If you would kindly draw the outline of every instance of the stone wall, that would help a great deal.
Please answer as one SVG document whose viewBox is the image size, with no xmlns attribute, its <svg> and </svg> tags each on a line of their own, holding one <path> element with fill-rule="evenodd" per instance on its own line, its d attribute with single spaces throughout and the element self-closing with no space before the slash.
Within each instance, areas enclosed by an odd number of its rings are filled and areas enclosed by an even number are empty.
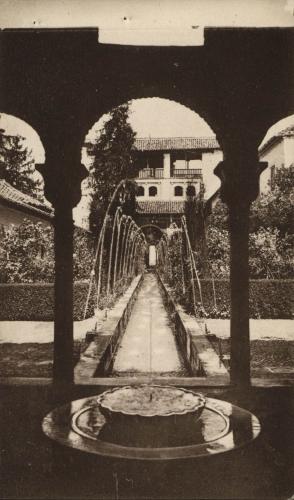
<svg viewBox="0 0 294 500">
<path fill-rule="evenodd" d="M 221 378 L 223 382 L 229 383 L 229 375 L 227 370 L 220 359 L 202 328 L 200 323 L 192 316 L 185 313 L 181 306 L 176 303 L 173 298 L 171 289 L 164 283 L 158 274 L 158 280 L 161 287 L 167 308 L 172 318 L 174 324 L 176 339 L 187 368 L 191 376 L 203 376 L 217 378 Z"/>
</svg>

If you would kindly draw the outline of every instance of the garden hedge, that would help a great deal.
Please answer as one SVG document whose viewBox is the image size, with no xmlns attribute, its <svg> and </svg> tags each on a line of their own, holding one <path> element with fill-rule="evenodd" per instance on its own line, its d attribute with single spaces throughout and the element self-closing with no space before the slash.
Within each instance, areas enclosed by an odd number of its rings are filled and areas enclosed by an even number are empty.
<svg viewBox="0 0 294 500">
<path fill-rule="evenodd" d="M 11 320 L 53 321 L 54 317 L 53 300 L 53 284 L 16 284 L 0 284 L 0 321 Z M 293 317 L 294 280 L 250 280 L 250 318 L 256 318 L 289 319 Z M 230 295 L 229 280 L 215 280 L 216 300 L 217 308 L 214 307 L 212 280 L 201 280 L 201 286 L 204 306 L 208 317 L 215 318 L 227 318 L 230 314 Z M 74 320 L 82 320 L 88 288 L 88 282 L 82 281 L 74 283 Z M 91 304 L 88 311 L 87 318 L 93 314 L 93 304 Z M 186 304 L 193 304 L 192 294 L 186 299 Z M 199 293 L 196 285 L 197 300 L 199 301 Z"/>
<path fill-rule="evenodd" d="M 265 319 L 269 318 L 276 319 L 289 319 L 293 318 L 294 309 L 293 308 L 294 286 L 294 280 L 272 280 L 262 279 L 260 280 L 250 280 L 250 295 L 249 299 L 250 313 L 250 318 L 260 318 Z M 208 317 L 215 318 L 228 318 L 230 315 L 230 287 L 229 280 L 214 280 L 215 285 L 216 299 L 216 309 L 214 306 L 214 298 L 212 280 L 201 280 L 201 287 L 204 307 Z M 197 300 L 200 301 L 198 288 L 196 283 Z M 193 303 L 192 293 L 187 302 Z"/>
<path fill-rule="evenodd" d="M 9 321 L 17 320 L 40 321 L 54 321 L 54 287 L 53 283 L 47 284 L 42 283 L 38 284 L 24 284 L 14 283 L 12 284 L 0 284 L 0 321 L 8 320 Z M 88 282 L 81 281 L 74 283 L 74 320 L 79 320 L 83 319 L 85 304 L 88 291 Z M 93 314 L 93 303 L 88 310 L 87 318 Z"/>
</svg>

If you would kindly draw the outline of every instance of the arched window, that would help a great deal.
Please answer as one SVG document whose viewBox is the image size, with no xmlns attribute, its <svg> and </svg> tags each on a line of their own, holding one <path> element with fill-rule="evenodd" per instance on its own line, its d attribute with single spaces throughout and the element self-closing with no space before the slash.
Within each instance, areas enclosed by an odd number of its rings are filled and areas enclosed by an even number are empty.
<svg viewBox="0 0 294 500">
<path fill-rule="evenodd" d="M 174 191 L 174 195 L 177 196 L 183 196 L 183 187 L 181 186 L 175 186 Z"/>
<path fill-rule="evenodd" d="M 137 192 L 137 196 L 144 196 L 145 194 L 145 190 L 143 186 L 138 186 Z"/>
<path fill-rule="evenodd" d="M 153 186 L 149 187 L 149 195 L 150 197 L 154 197 L 157 196 L 157 187 Z"/>
<path fill-rule="evenodd" d="M 196 193 L 195 186 L 191 185 L 190 184 L 187 188 L 187 192 L 186 190 L 187 196 L 192 197 L 196 195 Z"/>
</svg>

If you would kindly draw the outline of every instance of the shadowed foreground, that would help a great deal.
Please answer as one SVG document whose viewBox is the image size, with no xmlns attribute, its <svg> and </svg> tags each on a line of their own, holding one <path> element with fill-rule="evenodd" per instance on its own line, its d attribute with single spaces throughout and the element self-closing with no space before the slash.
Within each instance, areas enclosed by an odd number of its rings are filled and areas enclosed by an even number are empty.
<svg viewBox="0 0 294 500">
<path fill-rule="evenodd" d="M 225 392 L 209 391 L 207 395 L 230 401 L 255 413 L 262 423 L 262 434 L 252 445 L 231 453 L 199 460 L 151 463 L 94 458 L 86 454 L 74 452 L 55 445 L 41 433 L 41 419 L 53 408 L 65 402 L 92 394 L 97 394 L 105 389 L 101 386 L 93 387 L 77 387 L 63 390 L 47 386 L 14 386 L 2 386 L 1 395 L 2 439 L 1 448 L 2 460 L 2 498 L 9 498 L 145 498 L 172 498 L 176 499 L 193 498 L 288 498 L 294 493 L 293 446 L 293 419 L 294 415 L 293 400 L 293 392 L 290 388 L 262 389 L 251 389 L 241 394 L 229 389 Z"/>
</svg>

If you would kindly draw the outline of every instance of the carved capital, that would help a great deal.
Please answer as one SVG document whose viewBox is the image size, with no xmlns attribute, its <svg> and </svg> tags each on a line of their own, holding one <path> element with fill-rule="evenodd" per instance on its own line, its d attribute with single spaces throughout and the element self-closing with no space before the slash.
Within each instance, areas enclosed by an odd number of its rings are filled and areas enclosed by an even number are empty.
<svg viewBox="0 0 294 500">
<path fill-rule="evenodd" d="M 36 169 L 40 172 L 44 179 L 44 190 L 45 196 L 55 209 L 66 207 L 74 208 L 79 203 L 81 196 L 81 181 L 86 178 L 88 174 L 88 172 L 84 165 L 79 162 L 69 165 L 63 163 L 62 165 L 55 163 L 54 164 L 46 162 L 45 164 L 36 164 Z"/>
<path fill-rule="evenodd" d="M 267 166 L 267 162 L 260 162 L 257 160 L 253 160 L 245 156 L 244 158 L 235 160 L 231 159 L 222 161 L 218 164 L 214 170 L 214 173 L 220 178 L 221 182 L 220 194 L 222 200 L 229 206 L 248 206 L 251 202 L 255 200 L 259 193 L 259 178 L 261 173 Z"/>
</svg>

